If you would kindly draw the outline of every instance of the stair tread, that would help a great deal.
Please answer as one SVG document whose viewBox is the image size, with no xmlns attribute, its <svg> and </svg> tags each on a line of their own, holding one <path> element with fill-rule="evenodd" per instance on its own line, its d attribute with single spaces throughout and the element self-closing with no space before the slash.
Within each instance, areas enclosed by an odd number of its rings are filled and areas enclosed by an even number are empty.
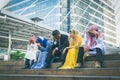
<svg viewBox="0 0 120 80">
<path fill-rule="evenodd" d="M 61 69 L 43 69 L 35 70 L 23 69 L 9 70 L 0 70 L 0 74 L 22 74 L 25 75 L 23 74 L 34 75 L 62 75 L 60 74 L 65 75 L 74 75 L 79 76 L 77 75 L 86 76 L 120 76 L 120 68 L 80 68 L 78 69 L 63 69 L 65 70 Z"/>
<path fill-rule="evenodd" d="M 23 60 L 21 63 L 23 64 L 18 64 L 13 62 L 13 64 L 8 64 L 10 63 L 6 64 L 2 64 L 0 61 L 0 66 L 3 65 L 24 65 L 24 64 Z M 103 62 L 107 63 L 116 62 L 120 62 L 120 60 L 106 60 Z M 84 63 L 92 63 L 96 61 L 94 61 L 87 61 Z M 62 62 L 57 62 L 55 63 L 51 63 L 54 64 L 60 64 Z M 4 62 L 2 63 L 8 63 L 6 62 L 2 61 Z M 19 62 L 18 61 L 18 63 L 19 63 Z"/>
<path fill-rule="evenodd" d="M 81 76 L 75 75 L 36 75 L 24 74 L 0 74 L 0 76 L 29 76 L 27 77 L 31 76 L 32 78 L 32 76 L 41 77 L 86 77 L 84 78 L 88 77 L 91 78 L 89 77 L 94 78 L 120 78 L 120 76 L 83 76 L 79 75 Z"/>
</svg>

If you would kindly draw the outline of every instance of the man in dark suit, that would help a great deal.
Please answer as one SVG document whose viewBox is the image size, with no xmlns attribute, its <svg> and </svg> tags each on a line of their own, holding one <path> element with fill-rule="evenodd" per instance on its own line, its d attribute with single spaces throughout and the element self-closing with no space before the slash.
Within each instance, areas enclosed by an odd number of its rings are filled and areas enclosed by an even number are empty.
<svg viewBox="0 0 120 80">
<path fill-rule="evenodd" d="M 65 48 L 69 46 L 69 42 L 68 37 L 67 35 L 61 34 L 60 33 L 58 30 L 54 30 L 52 33 L 52 34 L 54 38 L 53 45 L 52 46 L 52 50 L 51 54 L 48 54 L 47 61 L 47 68 L 50 68 L 51 61 L 53 58 L 54 57 L 59 55 L 61 58 L 62 62 L 58 67 L 62 66 L 64 64 L 66 56 L 67 50 L 65 54 L 62 54 L 62 53 L 64 49 Z"/>
</svg>

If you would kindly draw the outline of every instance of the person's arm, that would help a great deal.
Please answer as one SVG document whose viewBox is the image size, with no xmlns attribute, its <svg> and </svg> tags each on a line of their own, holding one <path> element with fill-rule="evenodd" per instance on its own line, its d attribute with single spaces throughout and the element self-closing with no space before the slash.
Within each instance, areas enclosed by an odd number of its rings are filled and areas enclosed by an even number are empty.
<svg viewBox="0 0 120 80">
<path fill-rule="evenodd" d="M 75 46 L 70 46 L 65 48 L 62 53 L 64 54 L 67 49 L 75 48 L 79 48 L 82 43 L 82 38 L 81 37 L 77 37 L 76 43 Z M 71 39 L 70 42 L 71 44 Z"/>
<path fill-rule="evenodd" d="M 65 39 L 63 39 L 64 43 L 58 47 L 57 46 L 58 50 L 59 50 L 65 47 L 68 47 L 69 45 L 68 36 L 64 36 L 63 38 Z"/>
<path fill-rule="evenodd" d="M 94 30 L 92 32 L 95 36 L 97 40 L 98 38 L 98 32 Z"/>
<path fill-rule="evenodd" d="M 77 42 L 75 46 L 75 48 L 79 48 L 82 43 L 82 37 L 80 35 L 77 40 Z"/>
<path fill-rule="evenodd" d="M 97 44 L 102 44 L 103 42 L 103 38 L 100 38 L 96 39 Z"/>
<path fill-rule="evenodd" d="M 40 49 L 42 51 L 48 51 L 50 44 L 50 42 L 48 40 L 47 43 L 46 47 L 42 47 L 41 45 Z"/>
<path fill-rule="evenodd" d="M 73 48 L 79 48 L 82 43 L 82 38 L 80 37 L 78 37 L 76 42 L 75 46 L 72 46 L 68 47 L 68 49 Z"/>
<path fill-rule="evenodd" d="M 38 49 L 37 43 L 34 43 L 34 51 L 37 51 Z"/>
<path fill-rule="evenodd" d="M 103 38 L 98 38 L 97 40 L 96 38 L 97 45 L 92 48 L 100 47 L 103 47 L 104 42 L 103 44 Z"/>
</svg>

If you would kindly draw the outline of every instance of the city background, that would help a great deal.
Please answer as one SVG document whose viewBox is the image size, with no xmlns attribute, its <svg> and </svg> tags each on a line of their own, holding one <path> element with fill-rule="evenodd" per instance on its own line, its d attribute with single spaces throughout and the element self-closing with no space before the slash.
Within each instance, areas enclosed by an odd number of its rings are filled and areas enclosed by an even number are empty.
<svg viewBox="0 0 120 80">
<path fill-rule="evenodd" d="M 99 27 L 104 34 L 104 42 L 107 48 L 108 47 L 120 47 L 120 21 L 120 8 L 119 3 L 120 5 L 120 0 L 1 0 L 0 3 L 0 51 L 2 52 L 6 51 L 9 52 L 13 50 L 26 50 L 26 46 L 28 41 L 28 38 L 32 35 L 38 36 L 40 35 L 45 37 L 48 39 L 52 40 L 51 31 L 57 29 L 61 31 L 61 33 L 68 34 L 68 33 L 70 29 L 74 29 L 78 30 L 80 35 L 81 35 L 83 38 L 86 31 L 91 24 L 93 24 Z"/>
</svg>

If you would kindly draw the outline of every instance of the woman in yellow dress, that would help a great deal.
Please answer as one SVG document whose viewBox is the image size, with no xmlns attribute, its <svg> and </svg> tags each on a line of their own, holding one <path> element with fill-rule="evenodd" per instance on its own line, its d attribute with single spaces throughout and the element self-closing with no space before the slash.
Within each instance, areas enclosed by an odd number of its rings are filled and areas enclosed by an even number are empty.
<svg viewBox="0 0 120 80">
<path fill-rule="evenodd" d="M 77 31 L 73 29 L 74 30 L 71 30 L 69 34 L 70 34 L 70 36 L 69 47 L 66 47 L 63 51 L 64 54 L 67 49 L 68 49 L 68 50 L 65 62 L 63 66 L 58 69 L 74 69 L 75 68 L 78 55 L 78 51 L 81 44 L 82 44 L 82 40 L 81 35 L 80 37 Z"/>
</svg>

